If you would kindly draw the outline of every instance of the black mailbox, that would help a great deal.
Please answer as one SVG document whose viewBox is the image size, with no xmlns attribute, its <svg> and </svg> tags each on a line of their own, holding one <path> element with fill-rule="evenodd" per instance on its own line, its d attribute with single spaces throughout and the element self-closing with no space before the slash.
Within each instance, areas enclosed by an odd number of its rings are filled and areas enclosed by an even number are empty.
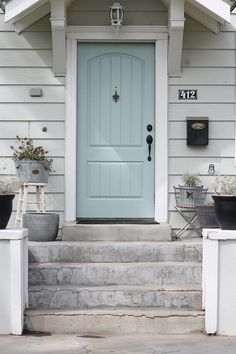
<svg viewBox="0 0 236 354">
<path fill-rule="evenodd" d="M 196 118 L 198 117 L 191 117 L 187 118 L 187 145 L 208 145 L 208 118 L 204 117 Z"/>
</svg>

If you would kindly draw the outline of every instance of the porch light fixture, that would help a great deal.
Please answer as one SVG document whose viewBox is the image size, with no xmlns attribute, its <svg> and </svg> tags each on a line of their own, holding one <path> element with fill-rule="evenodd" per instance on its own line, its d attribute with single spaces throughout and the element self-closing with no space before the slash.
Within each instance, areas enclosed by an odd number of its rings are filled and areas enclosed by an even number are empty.
<svg viewBox="0 0 236 354">
<path fill-rule="evenodd" d="M 123 7 L 120 3 L 116 2 L 115 2 L 111 5 L 110 9 L 109 14 L 111 24 L 115 30 L 117 32 L 122 25 L 124 18 L 124 11 Z"/>
</svg>

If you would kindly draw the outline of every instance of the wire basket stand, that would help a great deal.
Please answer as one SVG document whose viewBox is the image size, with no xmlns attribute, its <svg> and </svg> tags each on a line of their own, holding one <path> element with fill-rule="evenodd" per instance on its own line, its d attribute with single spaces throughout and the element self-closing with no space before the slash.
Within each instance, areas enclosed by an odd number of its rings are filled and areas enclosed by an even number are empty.
<svg viewBox="0 0 236 354">
<path fill-rule="evenodd" d="M 204 189 L 203 186 L 191 187 L 185 186 L 181 186 L 175 187 L 174 185 L 174 189 L 176 205 L 175 208 L 181 215 L 184 219 L 186 223 L 176 234 L 176 240 L 187 230 L 191 227 L 193 229 L 200 235 L 202 234 L 194 224 L 198 217 L 196 216 L 195 206 L 200 206 L 205 204 L 206 197 L 208 189 Z"/>
</svg>

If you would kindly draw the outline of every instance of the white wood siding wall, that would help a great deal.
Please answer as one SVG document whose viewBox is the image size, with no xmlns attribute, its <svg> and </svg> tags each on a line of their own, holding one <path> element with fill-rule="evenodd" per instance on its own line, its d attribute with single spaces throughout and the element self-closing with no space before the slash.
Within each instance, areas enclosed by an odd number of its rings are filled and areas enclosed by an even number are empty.
<svg viewBox="0 0 236 354">
<path fill-rule="evenodd" d="M 170 203 L 169 220 L 174 229 L 183 226 L 183 219 L 175 210 L 175 200 L 172 187 L 181 183 L 181 175 L 186 172 L 195 173 L 200 173 L 203 186 L 209 188 L 209 200 L 215 178 L 207 175 L 209 163 L 214 163 L 217 174 L 235 174 L 235 56 L 235 29 L 230 25 L 221 26 L 220 33 L 216 35 L 211 32 L 192 19 L 186 17 L 182 61 L 182 77 L 169 79 L 169 199 Z M 196 117 L 201 116 L 209 118 L 209 145 L 205 147 L 191 147 L 186 145 L 186 117 Z M 178 101 L 178 92 L 180 88 L 187 89 L 198 89 L 198 101 Z"/>
<path fill-rule="evenodd" d="M 125 11 L 124 25 L 167 25 L 168 21 L 168 14 L 167 9 L 160 1 L 154 0 L 130 0 L 126 1 L 121 1 Z M 102 26 L 109 25 L 109 9 L 113 1 L 109 0 L 88 0 L 84 1 L 73 1 L 68 10 L 68 16 L 67 20 L 69 25 L 104 25 Z"/>
<path fill-rule="evenodd" d="M 29 136 L 34 139 L 36 144 L 39 144 L 49 150 L 50 156 L 54 159 L 53 168 L 56 171 L 51 174 L 46 192 L 47 211 L 59 212 L 61 224 L 63 222 L 64 198 L 64 121 L 65 114 L 64 99 L 64 78 L 54 78 L 52 70 L 52 54 L 51 33 L 49 17 L 43 19 L 20 35 L 16 34 L 12 26 L 4 23 L 4 15 L 0 13 L 0 134 L 0 175 L 11 174 L 15 174 L 15 170 L 14 163 L 11 157 L 12 153 L 9 146 L 14 143 L 16 135 L 23 137 Z M 40 87 L 43 91 L 43 97 L 35 98 L 30 97 L 29 89 L 33 87 Z M 14 221 L 16 205 L 18 199 L 18 195 L 14 200 L 14 211 L 9 224 L 10 227 L 14 225 Z M 47 127 L 47 133 L 42 131 L 42 127 Z"/>
</svg>

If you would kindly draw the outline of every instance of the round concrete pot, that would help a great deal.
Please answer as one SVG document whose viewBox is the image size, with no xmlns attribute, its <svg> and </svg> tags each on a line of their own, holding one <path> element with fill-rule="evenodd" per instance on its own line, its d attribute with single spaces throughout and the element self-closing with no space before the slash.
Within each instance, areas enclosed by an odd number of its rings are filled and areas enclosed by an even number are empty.
<svg viewBox="0 0 236 354">
<path fill-rule="evenodd" d="M 58 231 L 59 223 L 59 216 L 58 214 L 48 213 L 27 213 L 23 214 L 23 227 L 28 229 L 28 235 L 29 241 L 36 241 L 40 242 L 49 241 L 53 241 L 56 239 Z"/>
</svg>

